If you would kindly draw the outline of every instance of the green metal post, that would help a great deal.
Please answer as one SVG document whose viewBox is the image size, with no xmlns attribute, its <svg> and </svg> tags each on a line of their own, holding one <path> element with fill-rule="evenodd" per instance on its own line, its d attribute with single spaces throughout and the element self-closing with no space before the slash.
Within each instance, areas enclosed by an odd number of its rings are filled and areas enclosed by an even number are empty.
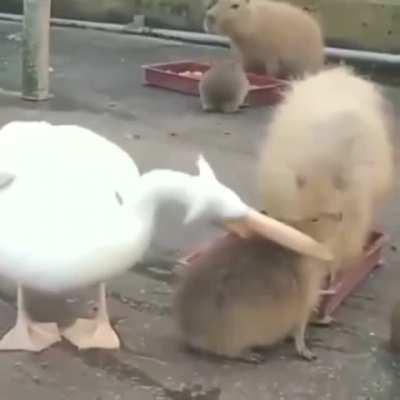
<svg viewBox="0 0 400 400">
<path fill-rule="evenodd" d="M 41 101 L 49 98 L 49 40 L 51 0 L 24 0 L 23 43 L 23 52 L 22 56 L 23 60 L 22 77 L 22 97 L 27 100 Z"/>
</svg>

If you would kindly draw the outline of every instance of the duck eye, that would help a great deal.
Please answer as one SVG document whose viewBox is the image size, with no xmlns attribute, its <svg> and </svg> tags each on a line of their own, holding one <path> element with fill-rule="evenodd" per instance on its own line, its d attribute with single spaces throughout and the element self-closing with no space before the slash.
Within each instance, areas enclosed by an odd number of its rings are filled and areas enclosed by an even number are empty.
<svg viewBox="0 0 400 400">
<path fill-rule="evenodd" d="M 234 9 L 238 9 L 239 8 L 239 4 L 234 4 L 230 6 L 232 7 L 230 8 Z"/>
</svg>

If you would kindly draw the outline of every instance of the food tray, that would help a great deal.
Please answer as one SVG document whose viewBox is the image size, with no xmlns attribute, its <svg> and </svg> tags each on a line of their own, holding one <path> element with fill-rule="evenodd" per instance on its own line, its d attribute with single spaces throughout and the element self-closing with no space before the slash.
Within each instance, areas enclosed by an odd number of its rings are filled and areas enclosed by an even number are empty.
<svg viewBox="0 0 400 400">
<path fill-rule="evenodd" d="M 144 84 L 151 86 L 167 89 L 194 96 L 199 96 L 199 76 L 187 76 L 178 74 L 187 71 L 193 72 L 196 71 L 205 72 L 210 68 L 210 64 L 187 61 L 182 61 L 178 62 L 173 62 L 147 65 L 141 66 L 144 70 Z M 251 106 L 272 105 L 278 103 L 282 98 L 284 90 L 288 88 L 290 82 L 283 80 L 277 79 L 267 75 L 259 75 L 248 73 L 247 76 L 249 80 L 251 87 L 245 103 Z"/>
<path fill-rule="evenodd" d="M 360 283 L 366 279 L 371 271 L 377 267 L 383 265 L 382 258 L 382 251 L 384 246 L 388 240 L 388 236 L 381 232 L 373 230 L 367 243 L 363 257 L 351 268 L 350 272 L 338 278 L 330 287 L 323 288 L 335 293 L 323 295 L 319 310 L 318 319 L 331 316 L 340 305 L 352 292 Z M 194 267 L 199 261 L 203 266 L 208 257 L 211 259 L 217 255 L 222 250 L 228 254 L 225 261 L 234 263 L 236 260 L 229 260 L 229 248 L 240 246 L 240 242 L 244 240 L 233 234 L 226 234 L 194 251 L 190 252 L 188 256 L 184 257 L 181 261 L 187 268 Z"/>
<path fill-rule="evenodd" d="M 383 259 L 382 252 L 385 245 L 389 239 L 387 235 L 379 231 L 373 231 L 368 239 L 362 259 L 355 263 L 354 267 L 350 269 L 348 273 L 337 279 L 328 289 L 334 292 L 334 294 L 324 295 L 320 308 L 320 317 L 329 316 L 333 314 L 334 312 L 340 305 L 356 288 L 360 284 L 367 278 L 371 271 L 378 267 L 383 266 Z"/>
</svg>

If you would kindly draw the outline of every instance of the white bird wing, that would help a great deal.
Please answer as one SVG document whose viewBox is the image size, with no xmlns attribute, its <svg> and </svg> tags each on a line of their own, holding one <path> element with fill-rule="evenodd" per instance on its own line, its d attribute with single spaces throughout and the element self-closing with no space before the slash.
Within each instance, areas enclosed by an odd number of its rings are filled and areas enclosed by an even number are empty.
<svg viewBox="0 0 400 400">
<path fill-rule="evenodd" d="M 138 170 L 132 159 L 116 146 L 79 127 L 63 127 L 51 130 L 44 122 L 33 127 L 41 125 L 43 129 L 35 133 L 19 126 L 18 132 L 0 132 L 0 174 L 10 174 L 15 177 L 10 185 L 0 190 L 0 274 L 25 282 L 31 286 L 54 288 L 88 283 L 127 268 L 141 248 L 136 246 L 139 226 L 129 205 L 139 178 Z"/>
</svg>

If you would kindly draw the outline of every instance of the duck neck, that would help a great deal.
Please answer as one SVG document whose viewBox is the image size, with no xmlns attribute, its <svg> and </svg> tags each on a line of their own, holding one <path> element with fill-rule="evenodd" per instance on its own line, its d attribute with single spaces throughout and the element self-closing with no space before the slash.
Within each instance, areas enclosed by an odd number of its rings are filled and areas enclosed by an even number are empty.
<svg viewBox="0 0 400 400">
<path fill-rule="evenodd" d="M 154 223 L 155 216 L 158 211 L 163 205 L 172 204 L 179 204 L 184 206 L 186 212 L 196 200 L 196 190 L 195 177 L 179 172 L 167 170 L 156 170 L 143 174 L 140 179 L 140 192 L 135 200 L 135 208 L 140 216 L 152 230 Z"/>
</svg>

